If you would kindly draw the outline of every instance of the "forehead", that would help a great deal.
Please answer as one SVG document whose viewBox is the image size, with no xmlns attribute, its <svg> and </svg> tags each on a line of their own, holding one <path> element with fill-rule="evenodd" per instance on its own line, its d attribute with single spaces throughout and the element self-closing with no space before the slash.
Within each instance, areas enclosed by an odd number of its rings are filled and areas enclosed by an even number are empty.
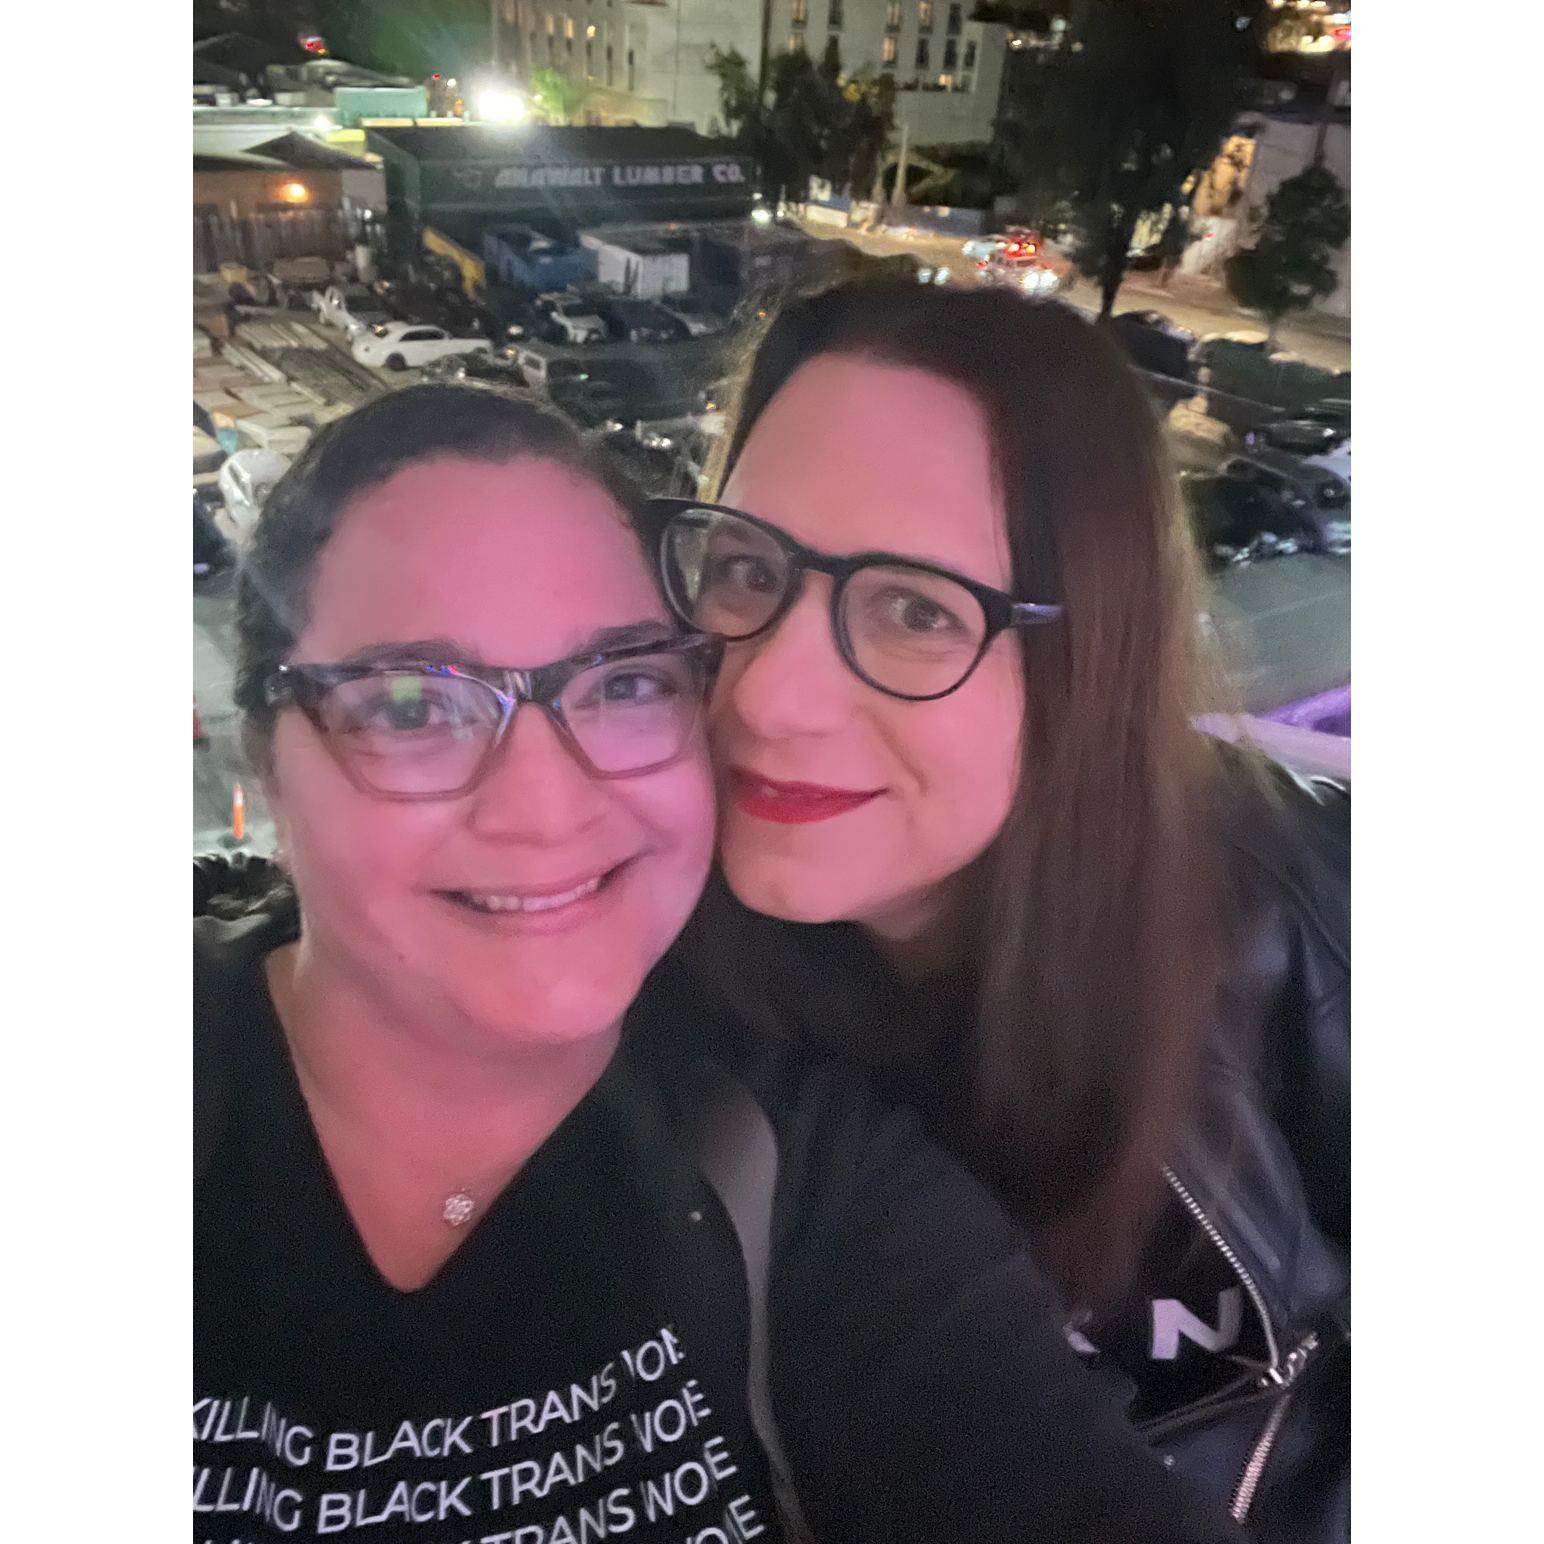
<svg viewBox="0 0 1544 1544">
<path fill-rule="evenodd" d="M 922 370 L 854 357 L 824 356 L 804 364 L 775 395 L 748 437 L 724 490 L 724 501 L 771 520 L 810 545 L 831 552 L 891 550 L 939 562 L 992 585 L 1005 585 L 1009 571 L 1002 508 L 984 414 L 975 398 L 962 387 Z"/>
<path fill-rule="evenodd" d="M 665 616 L 636 541 L 614 501 L 601 487 L 558 463 L 535 458 L 493 463 L 443 456 L 410 465 L 352 500 L 322 554 L 310 585 L 310 618 L 300 648 L 314 658 L 335 658 L 372 644 L 439 638 L 455 640 L 484 662 L 514 665 L 541 663 L 562 656 L 596 628 Z"/>
</svg>

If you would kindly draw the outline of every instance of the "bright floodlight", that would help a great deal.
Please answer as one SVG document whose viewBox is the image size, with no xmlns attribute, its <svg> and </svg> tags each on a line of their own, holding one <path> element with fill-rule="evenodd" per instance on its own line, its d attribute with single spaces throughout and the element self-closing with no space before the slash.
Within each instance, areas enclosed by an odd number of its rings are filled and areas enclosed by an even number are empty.
<svg viewBox="0 0 1544 1544">
<path fill-rule="evenodd" d="M 521 95 L 513 91 L 500 88 L 492 88 L 481 91 L 476 99 L 476 115 L 481 120 L 489 122 L 520 123 L 526 121 L 530 115 L 529 106 Z"/>
<path fill-rule="evenodd" d="M 774 218 L 772 212 L 764 207 L 757 207 L 751 211 L 751 220 L 758 225 L 763 226 L 770 225 Z"/>
</svg>

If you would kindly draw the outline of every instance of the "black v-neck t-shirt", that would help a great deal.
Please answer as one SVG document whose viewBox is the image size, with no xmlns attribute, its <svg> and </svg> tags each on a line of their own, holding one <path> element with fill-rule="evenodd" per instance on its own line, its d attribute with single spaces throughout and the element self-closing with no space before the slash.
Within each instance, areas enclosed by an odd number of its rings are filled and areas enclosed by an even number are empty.
<svg viewBox="0 0 1544 1544">
<path fill-rule="evenodd" d="M 195 1189 L 194 1544 L 337 1538 L 344 1544 L 783 1544 L 766 1459 L 747 1416 L 747 1284 L 738 1235 L 697 1165 L 688 1109 L 704 1031 L 682 1020 L 670 994 L 646 988 L 608 1070 L 422 1290 L 397 1291 L 371 1265 L 328 1171 L 265 987 L 262 956 L 294 932 L 204 920 L 197 928 L 198 1180 Z M 770 1397 L 801 1504 L 820 1544 L 987 1544 L 1028 1536 L 1046 1544 L 1216 1544 L 1234 1532 L 1214 1503 L 1161 1467 L 1123 1418 L 1127 1395 L 1107 1389 L 1080 1366 L 1018 1230 L 977 1184 L 920 1137 L 913 1116 L 884 1109 L 842 1073 L 791 1062 L 751 1081 L 776 1133 L 778 1164 L 767 1283 Z"/>
<path fill-rule="evenodd" d="M 716 1541 L 778 1540 L 764 1457 L 748 1427 L 741 1361 L 720 1304 L 703 1303 L 702 1277 L 714 1275 L 688 1195 L 650 1194 L 639 1176 L 661 1172 L 650 1126 L 629 1091 L 636 1074 L 624 1052 L 423 1288 L 405 1293 L 384 1281 L 368 1258 L 328 1170 L 273 1014 L 257 1013 L 243 1042 L 232 1121 L 201 1190 L 195 1237 L 196 1273 L 194 1540 L 211 1543 L 330 1536 L 352 1544 L 554 1544 L 605 1538 Z"/>
</svg>

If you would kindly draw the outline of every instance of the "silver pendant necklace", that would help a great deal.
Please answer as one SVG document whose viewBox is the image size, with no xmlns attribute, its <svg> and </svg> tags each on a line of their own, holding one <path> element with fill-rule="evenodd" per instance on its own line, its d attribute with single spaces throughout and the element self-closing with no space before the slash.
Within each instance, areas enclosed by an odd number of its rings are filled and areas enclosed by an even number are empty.
<svg viewBox="0 0 1544 1544">
<path fill-rule="evenodd" d="M 466 1188 L 461 1188 L 447 1197 L 442 1206 L 442 1220 L 452 1228 L 460 1228 L 475 1214 L 477 1203 Z"/>
</svg>

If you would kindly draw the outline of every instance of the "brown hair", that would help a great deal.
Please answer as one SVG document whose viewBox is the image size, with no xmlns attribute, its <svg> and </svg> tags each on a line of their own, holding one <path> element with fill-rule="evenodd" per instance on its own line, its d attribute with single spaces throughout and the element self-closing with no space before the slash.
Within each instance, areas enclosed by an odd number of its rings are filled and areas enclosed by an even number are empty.
<svg viewBox="0 0 1544 1544">
<path fill-rule="evenodd" d="M 1164 1190 L 1160 1167 L 1184 1118 L 1198 1056 L 1216 999 L 1228 909 L 1218 816 L 1218 752 L 1191 724 L 1203 696 L 1198 629 L 1199 563 L 1145 390 L 1104 333 L 1061 304 L 1029 302 L 1003 290 L 966 291 L 862 280 L 786 305 L 755 343 L 709 485 L 719 488 L 763 411 L 801 364 L 836 353 L 921 369 L 970 391 L 987 420 L 1006 519 L 1015 594 L 1066 606 L 1062 623 L 1021 633 L 1027 692 L 1021 764 L 1027 770 L 1003 830 L 964 880 L 961 902 L 973 934 L 974 1024 L 968 1053 L 974 1130 L 964 1145 L 1039 1236 L 1041 1261 L 1072 1302 L 1106 1306 L 1125 1286 Z"/>
</svg>

